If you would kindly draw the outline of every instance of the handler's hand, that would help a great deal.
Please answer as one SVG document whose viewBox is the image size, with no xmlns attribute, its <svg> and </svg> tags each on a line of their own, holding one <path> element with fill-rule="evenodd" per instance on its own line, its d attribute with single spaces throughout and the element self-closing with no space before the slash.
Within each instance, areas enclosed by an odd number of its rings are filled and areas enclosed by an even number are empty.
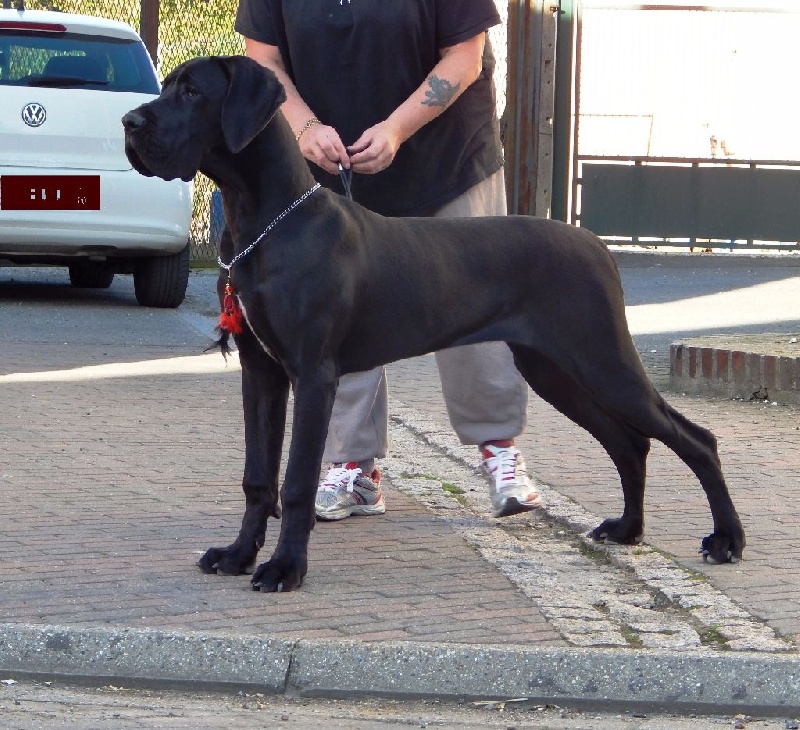
<svg viewBox="0 0 800 730">
<path fill-rule="evenodd" d="M 350 154 L 350 162 L 355 173 L 373 174 L 386 169 L 393 161 L 402 141 L 399 135 L 387 121 L 383 121 L 366 130 L 347 150 Z"/>
<path fill-rule="evenodd" d="M 333 127 L 319 123 L 311 126 L 301 135 L 298 141 L 302 153 L 306 159 L 316 164 L 330 174 L 338 174 L 340 162 L 345 169 L 350 167 L 348 153 L 339 135 Z"/>
</svg>

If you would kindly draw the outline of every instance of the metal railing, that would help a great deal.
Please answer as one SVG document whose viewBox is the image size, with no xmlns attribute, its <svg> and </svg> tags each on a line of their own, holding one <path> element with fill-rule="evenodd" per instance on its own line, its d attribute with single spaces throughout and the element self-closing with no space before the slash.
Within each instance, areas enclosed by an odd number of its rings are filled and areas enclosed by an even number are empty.
<svg viewBox="0 0 800 730">
<path fill-rule="evenodd" d="M 575 223 L 588 228 L 615 244 L 734 250 L 764 250 L 797 251 L 800 247 L 800 164 L 777 160 L 698 159 L 658 157 L 598 156 L 579 156 L 572 215 Z"/>
</svg>

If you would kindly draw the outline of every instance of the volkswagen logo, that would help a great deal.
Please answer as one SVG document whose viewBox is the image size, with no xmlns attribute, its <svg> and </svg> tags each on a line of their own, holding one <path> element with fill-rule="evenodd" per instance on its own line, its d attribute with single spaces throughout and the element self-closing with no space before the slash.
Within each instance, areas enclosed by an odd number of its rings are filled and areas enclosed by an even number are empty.
<svg viewBox="0 0 800 730">
<path fill-rule="evenodd" d="M 41 104 L 34 102 L 25 105 L 22 110 L 21 115 L 25 124 L 31 127 L 40 127 L 46 120 L 46 110 Z"/>
</svg>

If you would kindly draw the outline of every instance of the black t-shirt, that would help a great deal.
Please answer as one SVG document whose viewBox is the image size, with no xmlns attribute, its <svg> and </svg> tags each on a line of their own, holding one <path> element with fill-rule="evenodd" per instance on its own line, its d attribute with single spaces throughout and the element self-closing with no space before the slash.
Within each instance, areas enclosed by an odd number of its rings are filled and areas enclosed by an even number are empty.
<svg viewBox="0 0 800 730">
<path fill-rule="evenodd" d="M 346 146 L 352 144 L 366 129 L 385 119 L 422 84 L 439 59 L 439 50 L 468 39 L 501 22 L 493 0 L 267 0 L 240 0 L 235 29 L 245 37 L 279 47 L 288 73 L 316 117 L 337 130 Z M 385 215 L 428 215 L 500 169 L 503 163 L 493 81 L 494 60 L 487 37 L 482 74 L 448 109 L 402 144 L 391 166 L 375 175 L 354 175 L 352 190 L 354 198 L 369 208 Z M 342 193 L 341 181 L 311 163 L 312 172 L 322 184 Z"/>
</svg>

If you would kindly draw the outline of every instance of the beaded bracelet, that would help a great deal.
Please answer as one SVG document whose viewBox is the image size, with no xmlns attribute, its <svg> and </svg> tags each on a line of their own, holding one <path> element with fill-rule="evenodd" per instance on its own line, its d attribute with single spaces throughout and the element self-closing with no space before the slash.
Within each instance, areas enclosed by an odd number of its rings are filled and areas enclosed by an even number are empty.
<svg viewBox="0 0 800 730">
<path fill-rule="evenodd" d="M 300 139 L 300 138 L 309 128 L 315 124 L 321 123 L 320 120 L 312 116 L 305 124 L 301 130 L 296 134 L 296 141 Z"/>
</svg>

